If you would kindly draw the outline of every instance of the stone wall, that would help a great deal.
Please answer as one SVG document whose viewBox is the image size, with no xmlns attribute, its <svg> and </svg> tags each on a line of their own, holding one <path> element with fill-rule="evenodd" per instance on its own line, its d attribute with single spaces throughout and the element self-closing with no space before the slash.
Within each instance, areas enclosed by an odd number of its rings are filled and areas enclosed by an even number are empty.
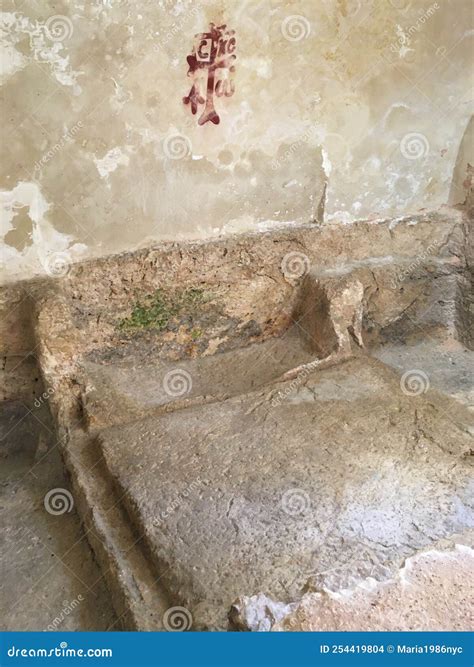
<svg viewBox="0 0 474 667">
<path fill-rule="evenodd" d="M 4 0 L 2 20 L 2 131 L 5 150 L 1 171 L 3 281 L 36 274 L 63 275 L 74 260 L 133 249 L 154 240 L 203 238 L 226 232 L 265 229 L 279 222 L 349 222 L 359 219 L 391 217 L 466 201 L 465 175 L 453 175 L 462 138 L 472 113 L 469 76 L 473 34 L 469 29 L 472 8 L 469 0 L 444 1 L 372 0 L 171 0 L 50 1 L 17 3 Z M 203 96 L 209 43 L 194 36 L 209 31 L 210 24 L 227 26 L 218 42 L 227 66 L 219 69 L 213 89 L 217 117 L 200 125 L 204 104 L 194 116 L 183 100 L 191 92 L 193 68 Z M 195 46 L 195 60 L 186 61 Z"/>
</svg>

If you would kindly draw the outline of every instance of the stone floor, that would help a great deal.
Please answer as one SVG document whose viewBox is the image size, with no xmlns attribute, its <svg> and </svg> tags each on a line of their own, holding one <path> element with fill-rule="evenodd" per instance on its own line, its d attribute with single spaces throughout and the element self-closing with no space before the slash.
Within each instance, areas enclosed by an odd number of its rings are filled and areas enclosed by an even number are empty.
<svg viewBox="0 0 474 667">
<path fill-rule="evenodd" d="M 26 406 L 20 402 L 3 403 L 0 413 L 1 452 L 2 456 L 0 479 L 1 554 L 0 613 L 2 630 L 103 630 L 115 628 L 116 616 L 111 606 L 109 596 L 74 507 L 60 514 L 52 514 L 47 511 L 44 502 L 46 496 L 52 489 L 60 489 L 60 496 L 52 497 L 49 507 L 54 511 L 61 511 L 61 495 L 67 504 L 70 485 L 52 430 L 46 405 Z"/>
<path fill-rule="evenodd" d="M 472 455 L 472 355 L 451 337 L 388 343 L 337 365 L 284 380 L 285 371 L 312 358 L 293 327 L 281 338 L 208 357 L 175 363 L 151 360 L 84 361 L 87 382 L 83 412 L 91 429 L 62 449 L 72 479 L 68 480 L 52 430 L 46 397 L 37 408 L 17 402 L 4 403 L 2 413 L 2 569 L 8 574 L 1 581 L 5 629 L 167 629 L 167 611 L 184 608 L 184 626 L 196 629 L 310 630 L 327 629 L 470 629 L 468 572 L 472 566 L 474 534 Z M 58 488 L 64 501 L 75 503 L 70 513 L 53 504 L 47 512 L 44 502 L 47 493 Z M 177 368 L 178 380 L 164 381 Z M 80 504 L 83 527 L 75 510 Z M 93 544 L 99 567 L 88 545 Z"/>
<path fill-rule="evenodd" d="M 226 628 L 231 605 L 236 598 L 261 592 L 284 604 L 300 598 L 308 584 L 331 590 L 350 587 L 370 577 L 383 582 L 393 577 L 408 557 L 455 533 L 468 546 L 467 530 L 474 528 L 472 475 L 468 460 L 471 442 L 466 426 L 470 416 L 464 406 L 454 406 L 452 399 L 434 391 L 413 395 L 400 382 L 400 376 L 378 361 L 363 357 L 309 375 L 301 381 L 272 384 L 250 393 L 141 420 L 102 431 L 98 439 L 108 468 L 114 479 L 123 502 L 159 573 L 174 606 L 183 605 L 191 612 L 195 628 Z"/>
</svg>

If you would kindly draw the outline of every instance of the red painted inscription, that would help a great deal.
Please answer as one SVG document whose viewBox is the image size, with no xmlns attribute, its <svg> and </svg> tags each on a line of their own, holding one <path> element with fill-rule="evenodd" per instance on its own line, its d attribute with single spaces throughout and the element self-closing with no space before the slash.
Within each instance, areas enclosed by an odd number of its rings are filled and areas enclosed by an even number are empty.
<svg viewBox="0 0 474 667">
<path fill-rule="evenodd" d="M 204 107 L 197 123 L 202 126 L 209 121 L 215 124 L 220 124 L 220 118 L 215 108 L 215 97 L 219 98 L 232 96 L 235 91 L 234 81 L 232 77 L 235 71 L 236 49 L 235 31 L 227 29 L 227 25 L 217 26 L 211 22 L 209 32 L 197 34 L 192 53 L 186 58 L 189 66 L 188 74 L 192 79 L 192 86 L 188 95 L 182 99 L 185 105 L 189 104 L 193 115 L 200 111 L 200 106 Z"/>
</svg>

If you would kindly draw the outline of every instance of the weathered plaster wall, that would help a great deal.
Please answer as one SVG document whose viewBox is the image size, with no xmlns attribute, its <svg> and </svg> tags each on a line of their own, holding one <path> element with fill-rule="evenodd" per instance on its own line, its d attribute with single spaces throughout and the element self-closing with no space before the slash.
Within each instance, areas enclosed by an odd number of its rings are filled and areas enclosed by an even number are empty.
<svg viewBox="0 0 474 667">
<path fill-rule="evenodd" d="M 72 261 L 145 245 L 149 239 L 197 238 L 283 222 L 319 221 L 348 223 L 356 219 L 394 216 L 465 201 L 464 178 L 452 178 L 460 145 L 472 112 L 470 73 L 473 35 L 470 0 L 182 0 L 4 1 L 2 23 L 2 127 L 4 154 L 0 175 L 2 218 L 1 237 L 4 280 L 37 274 L 64 275 Z M 216 100 L 221 123 L 200 125 L 183 101 L 191 86 L 186 58 L 191 53 L 195 34 L 208 29 L 210 22 L 236 30 L 235 95 Z"/>
</svg>

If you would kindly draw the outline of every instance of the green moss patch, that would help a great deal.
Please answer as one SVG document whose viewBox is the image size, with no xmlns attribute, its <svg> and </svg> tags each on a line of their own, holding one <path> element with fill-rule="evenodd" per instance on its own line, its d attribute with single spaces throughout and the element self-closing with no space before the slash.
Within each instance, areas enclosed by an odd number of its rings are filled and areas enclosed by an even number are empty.
<svg viewBox="0 0 474 667">
<path fill-rule="evenodd" d="M 133 331 L 146 329 L 166 330 L 172 321 L 184 316 L 192 317 L 198 314 L 201 306 L 210 300 L 210 296 L 203 289 L 195 288 L 190 288 L 170 295 L 159 289 L 152 294 L 147 296 L 141 301 L 137 301 L 133 306 L 130 316 L 121 320 L 118 325 L 119 329 L 123 331 Z"/>
</svg>

